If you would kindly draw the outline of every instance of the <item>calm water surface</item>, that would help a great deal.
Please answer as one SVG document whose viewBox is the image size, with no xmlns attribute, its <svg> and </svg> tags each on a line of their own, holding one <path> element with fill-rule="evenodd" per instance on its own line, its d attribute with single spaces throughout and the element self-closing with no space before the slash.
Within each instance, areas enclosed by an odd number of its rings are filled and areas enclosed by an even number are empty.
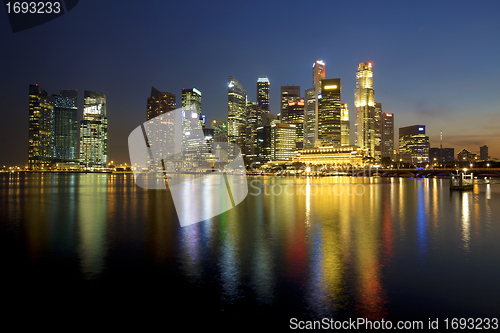
<svg viewBox="0 0 500 333">
<path fill-rule="evenodd" d="M 146 190 L 136 187 L 130 174 L 1 174 L 0 179 L 0 221 L 4 302 L 12 310 L 6 316 L 38 317 L 47 322 L 62 315 L 84 322 L 100 318 L 122 322 L 143 320 L 145 324 L 160 321 L 168 328 L 176 324 L 224 329 L 257 325 L 286 330 L 292 317 L 302 320 L 365 318 L 373 319 L 400 320 L 459 317 L 498 317 L 500 310 L 500 185 L 482 185 L 469 192 L 450 192 L 448 180 L 432 179 L 364 178 L 291 178 L 249 177 L 249 196 L 235 208 L 210 220 L 181 228 L 169 191 Z M 215 200 L 220 193 L 207 193 L 207 200 Z"/>
</svg>

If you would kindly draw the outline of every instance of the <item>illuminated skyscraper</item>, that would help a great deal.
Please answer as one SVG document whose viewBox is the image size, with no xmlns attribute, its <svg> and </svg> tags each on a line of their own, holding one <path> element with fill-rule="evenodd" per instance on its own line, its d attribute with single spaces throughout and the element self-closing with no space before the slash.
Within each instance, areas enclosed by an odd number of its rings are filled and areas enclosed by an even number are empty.
<svg viewBox="0 0 500 333">
<path fill-rule="evenodd" d="M 296 148 L 296 125 L 294 124 L 276 123 L 271 125 L 270 131 L 271 137 L 270 144 L 271 142 L 271 161 L 290 161 L 293 159 Z"/>
<path fill-rule="evenodd" d="M 262 126 L 262 119 L 263 113 L 266 113 L 257 102 L 247 102 L 247 114 L 246 118 L 247 120 L 245 128 L 245 136 L 246 140 L 245 147 L 245 164 L 249 165 L 252 163 L 257 161 L 258 150 L 257 139 L 257 128 Z"/>
<path fill-rule="evenodd" d="M 77 90 L 62 90 L 60 95 L 53 95 L 54 101 L 54 146 L 54 157 L 57 162 L 70 162 L 78 159 L 77 145 L 78 139 L 78 123 L 77 119 L 78 105 Z"/>
<path fill-rule="evenodd" d="M 382 108 L 382 104 L 380 103 L 375 103 L 373 118 L 374 124 L 374 153 L 373 157 L 378 161 L 382 160 L 381 159 L 382 153 L 382 115 L 383 113 Z"/>
<path fill-rule="evenodd" d="M 245 131 L 247 107 L 247 97 L 246 92 L 242 85 L 233 77 L 229 77 L 228 80 L 228 142 L 237 144 L 243 152 L 245 144 Z"/>
<path fill-rule="evenodd" d="M 108 126 L 106 110 L 106 98 L 103 93 L 90 91 L 84 91 L 84 102 L 83 119 L 80 125 L 80 162 L 83 168 L 87 170 L 106 167 L 107 161 L 107 132 Z"/>
<path fill-rule="evenodd" d="M 29 85 L 29 139 L 28 166 L 30 170 L 35 170 L 49 167 L 54 155 L 54 98 L 48 96 L 46 92 L 39 90 L 38 85 Z"/>
<path fill-rule="evenodd" d="M 316 109 L 315 111 L 316 103 L 316 97 L 314 87 L 309 89 L 305 90 L 305 111 L 304 109 L 305 117 L 305 148 L 313 148 L 315 143 L 316 135 Z"/>
<path fill-rule="evenodd" d="M 305 139 L 304 135 L 305 131 L 305 118 L 304 120 L 305 114 L 304 110 L 305 106 L 305 102 L 304 99 L 300 99 L 296 102 L 289 102 L 288 107 L 286 118 L 282 119 L 282 123 L 293 124 L 296 126 L 296 150 L 301 150 L 305 148 Z"/>
<path fill-rule="evenodd" d="M 355 144 L 363 149 L 368 149 L 369 153 L 369 156 L 375 158 L 375 147 L 376 143 L 375 134 L 376 129 L 375 118 L 375 102 L 373 84 L 373 80 L 372 63 L 360 63 L 358 66 L 358 70 L 356 76 L 356 86 L 354 99 L 355 103 Z"/>
<path fill-rule="evenodd" d="M 410 155 L 411 163 L 415 164 L 422 163 L 429 163 L 429 137 L 425 135 L 425 125 L 414 125 L 401 128 L 399 128 L 399 155 Z"/>
<path fill-rule="evenodd" d="M 150 97 L 147 98 L 147 120 L 149 120 L 167 112 L 172 111 L 176 109 L 176 99 L 175 94 L 167 92 L 161 92 L 155 88 L 151 86 L 151 92 Z"/>
<path fill-rule="evenodd" d="M 392 161 L 394 158 L 394 113 L 382 113 L 382 158 L 390 158 Z"/>
<path fill-rule="evenodd" d="M 335 79 L 325 79 L 321 80 L 321 93 L 318 97 L 319 104 L 318 111 L 318 138 L 321 142 L 321 146 L 341 146 L 341 85 L 340 78 Z"/>
<path fill-rule="evenodd" d="M 318 117 L 319 113 L 318 112 L 319 104 L 318 97 L 321 93 L 321 81 L 326 78 L 326 69 L 324 61 L 316 59 L 313 65 L 313 86 L 315 99 L 314 104 L 314 116 L 315 122 L 314 126 L 315 130 L 315 140 L 317 140 L 319 135 L 319 129 L 318 124 L 319 122 Z M 313 145 L 314 147 L 314 142 Z"/>
<path fill-rule="evenodd" d="M 198 121 L 200 128 L 204 128 L 203 118 L 201 112 L 202 93 L 196 88 L 186 89 L 182 88 L 182 93 L 181 100 L 183 111 L 183 129 L 185 133 L 191 133 L 188 135 L 183 135 L 182 140 L 184 159 L 188 158 L 186 154 L 191 154 L 188 156 L 194 156 L 198 159 L 203 159 L 202 152 L 206 152 L 205 148 L 199 144 L 201 139 L 199 136 L 203 133 L 195 129 L 197 123 L 193 120 L 198 119 Z"/>
<path fill-rule="evenodd" d="M 145 128 L 147 137 L 150 138 L 155 138 L 158 140 L 157 144 L 159 151 L 159 156 L 170 155 L 173 153 L 169 148 L 164 151 L 165 147 L 170 147 L 176 143 L 172 135 L 167 134 L 175 132 L 175 120 L 170 117 L 163 117 L 165 118 L 161 123 L 155 122 Z M 151 87 L 150 97 L 147 98 L 147 113 L 146 118 L 149 120 L 176 109 L 176 97 L 174 93 L 166 92 L 160 92 L 157 88 Z M 160 161 L 150 161 L 149 167 L 152 167 L 161 163 Z"/>
<path fill-rule="evenodd" d="M 269 112 L 269 106 L 270 94 L 269 90 L 270 86 L 270 82 L 268 78 L 266 77 L 259 77 L 258 81 L 257 82 L 257 101 L 258 105 L 262 108 L 262 110 Z"/>
<path fill-rule="evenodd" d="M 196 88 L 188 89 L 184 89 L 183 87 L 182 92 L 182 108 L 186 107 L 193 104 L 198 114 L 198 119 L 200 119 L 200 126 L 203 126 L 203 120 L 201 112 L 201 106 L 202 96 L 201 92 L 197 89 Z"/>
<path fill-rule="evenodd" d="M 293 85 L 291 86 L 281 86 L 281 101 L 280 116 L 280 120 L 282 119 L 286 119 L 286 115 L 288 110 L 288 103 L 291 102 L 297 102 L 300 98 L 300 86 L 297 86 Z"/>
<path fill-rule="evenodd" d="M 202 96 L 201 92 L 197 89 L 196 88 L 186 89 L 182 88 L 182 107 L 185 107 L 190 105 L 194 105 L 199 116 L 201 116 L 201 106 Z"/>
<path fill-rule="evenodd" d="M 341 106 L 341 145 L 344 146 L 350 146 L 350 127 L 349 112 L 348 108 L 347 103 L 342 103 Z"/>
</svg>

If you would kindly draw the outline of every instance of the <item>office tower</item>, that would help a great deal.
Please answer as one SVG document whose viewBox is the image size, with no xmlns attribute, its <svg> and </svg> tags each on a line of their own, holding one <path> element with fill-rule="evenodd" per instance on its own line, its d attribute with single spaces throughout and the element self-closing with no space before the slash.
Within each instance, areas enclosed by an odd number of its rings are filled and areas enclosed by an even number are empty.
<svg viewBox="0 0 500 333">
<path fill-rule="evenodd" d="M 480 160 L 486 161 L 489 158 L 488 153 L 488 146 L 486 145 L 484 145 L 480 147 Z"/>
<path fill-rule="evenodd" d="M 245 151 L 245 162 L 248 166 L 252 163 L 257 162 L 258 151 L 257 134 L 257 128 L 262 126 L 262 120 L 263 114 L 267 113 L 267 110 L 263 110 L 261 106 L 256 102 L 247 102 L 247 118 L 245 134 L 246 138 Z"/>
<path fill-rule="evenodd" d="M 300 86 L 297 86 L 294 85 L 290 86 L 281 86 L 281 97 L 280 120 L 285 119 L 286 119 L 286 115 L 288 108 L 288 103 L 291 102 L 297 102 L 300 98 Z"/>
<path fill-rule="evenodd" d="M 269 112 L 269 108 L 270 92 L 269 93 L 270 86 L 270 82 L 268 78 L 266 77 L 259 77 L 258 81 L 257 82 L 257 102 L 260 107 L 264 110 Z"/>
<path fill-rule="evenodd" d="M 316 96 L 314 88 L 309 89 L 305 90 L 305 111 L 304 109 L 305 117 L 305 148 L 313 148 L 315 143 L 316 135 L 316 109 L 315 111 L 316 104 L 316 100 L 317 96 Z"/>
<path fill-rule="evenodd" d="M 257 154 L 258 155 L 257 160 L 257 164 L 263 165 L 271 160 L 271 125 L 266 125 L 257 128 L 257 141 L 258 145 Z"/>
<path fill-rule="evenodd" d="M 344 146 L 349 146 L 350 144 L 350 127 L 349 112 L 348 108 L 347 103 L 342 103 L 341 106 L 341 145 Z"/>
<path fill-rule="evenodd" d="M 203 120 L 201 110 L 202 95 L 200 91 L 195 88 L 188 89 L 182 88 L 181 103 L 183 110 L 183 116 L 182 123 L 184 134 L 182 137 L 182 148 L 184 159 L 195 160 L 202 160 L 205 158 L 201 153 L 207 150 L 200 144 L 201 140 L 201 132 L 197 131 L 197 124 L 199 128 L 203 128 Z M 198 119 L 198 122 L 194 121 Z"/>
<path fill-rule="evenodd" d="M 181 104 L 183 108 L 193 105 L 195 107 L 196 111 L 198 114 L 198 118 L 200 121 L 200 126 L 204 127 L 203 126 L 203 118 L 201 112 L 201 106 L 202 96 L 201 92 L 197 89 L 196 88 L 186 89 L 183 88 L 182 91 L 181 100 Z"/>
<path fill-rule="evenodd" d="M 103 93 L 90 91 L 84 91 L 84 100 L 83 119 L 80 124 L 80 163 L 85 170 L 105 168 L 107 163 L 107 134 L 108 126 L 106 108 L 106 98 Z"/>
<path fill-rule="evenodd" d="M 304 121 L 305 111 L 304 113 L 305 104 L 304 99 L 300 99 L 296 102 L 289 102 L 288 107 L 286 119 L 284 118 L 281 123 L 294 124 L 296 125 L 296 137 L 295 141 L 297 145 L 295 146 L 296 150 L 301 150 L 305 148 L 305 139 L 304 135 L 305 131 L 305 119 Z"/>
<path fill-rule="evenodd" d="M 318 116 L 318 112 L 319 104 L 318 97 L 321 93 L 321 80 L 324 80 L 326 77 L 326 70 L 324 61 L 316 59 L 313 65 L 313 77 L 314 103 L 315 125 L 315 140 L 317 140 L 319 135 L 319 129 L 318 125 L 319 123 Z M 312 144 L 315 146 L 315 143 Z"/>
<path fill-rule="evenodd" d="M 201 92 L 197 89 L 196 88 L 186 89 L 182 88 L 182 108 L 186 107 L 190 105 L 194 105 L 196 110 L 200 117 L 201 117 L 201 106 L 202 96 Z"/>
<path fill-rule="evenodd" d="M 28 169 L 33 170 L 44 169 L 49 168 L 54 155 L 54 98 L 47 95 L 47 92 L 39 90 L 38 84 L 29 86 L 29 140 L 28 163 Z"/>
<path fill-rule="evenodd" d="M 158 156 L 171 155 L 172 151 L 165 147 L 170 147 L 175 144 L 174 135 L 168 135 L 175 131 L 175 119 L 171 117 L 164 117 L 165 119 L 160 123 L 156 121 L 151 123 L 150 125 L 145 128 L 147 137 L 150 138 L 156 138 L 157 142 L 156 143 L 159 150 Z M 166 92 L 160 92 L 157 88 L 151 87 L 150 97 L 147 98 L 147 120 L 150 120 L 161 115 L 176 110 L 176 97 L 174 93 Z M 161 162 L 150 160 L 148 167 L 153 168 L 161 164 Z"/>
<path fill-rule="evenodd" d="M 161 92 L 155 88 L 151 86 L 151 92 L 150 97 L 147 98 L 147 120 L 151 119 L 167 112 L 172 111 L 176 109 L 176 101 L 175 94 L 167 92 Z"/>
<path fill-rule="evenodd" d="M 373 80 L 372 63 L 360 63 L 358 66 L 358 70 L 356 76 L 355 103 L 355 145 L 356 145 L 363 149 L 368 149 L 369 153 L 369 156 L 375 158 L 375 150 L 376 142 L 375 135 L 376 131 L 375 116 L 375 102 L 373 84 Z"/>
<path fill-rule="evenodd" d="M 321 146 L 341 146 L 341 85 L 340 78 L 328 79 L 321 80 L 321 93 L 318 97 L 319 106 L 318 107 L 318 139 L 321 143 Z"/>
<path fill-rule="evenodd" d="M 406 127 L 399 128 L 399 154 L 402 155 L 408 154 L 412 164 L 429 163 L 429 137 L 425 135 L 425 125 L 414 125 Z"/>
<path fill-rule="evenodd" d="M 228 80 L 228 142 L 233 143 L 239 146 L 243 153 L 245 146 L 245 134 L 247 97 L 246 92 L 242 85 L 233 77 L 229 77 Z M 230 152 L 230 156 L 234 156 L 234 152 Z"/>
<path fill-rule="evenodd" d="M 78 134 L 78 123 L 77 119 L 78 103 L 78 95 L 77 90 L 62 90 L 59 95 L 53 95 L 54 101 L 54 157 L 57 162 L 75 162 L 78 158 L 77 150 Z"/>
<path fill-rule="evenodd" d="M 271 126 L 271 161 L 291 161 L 294 157 L 296 142 L 296 125 L 294 124 L 276 123 Z"/>
<path fill-rule="evenodd" d="M 393 161 L 394 157 L 394 113 L 382 113 L 382 139 L 381 137 L 382 143 L 382 158 L 388 158 Z"/>
<path fill-rule="evenodd" d="M 382 150 L 382 104 L 380 103 L 376 103 L 375 102 L 373 118 L 374 130 L 373 138 L 374 136 L 374 152 L 373 156 L 377 162 L 381 160 Z"/>
</svg>

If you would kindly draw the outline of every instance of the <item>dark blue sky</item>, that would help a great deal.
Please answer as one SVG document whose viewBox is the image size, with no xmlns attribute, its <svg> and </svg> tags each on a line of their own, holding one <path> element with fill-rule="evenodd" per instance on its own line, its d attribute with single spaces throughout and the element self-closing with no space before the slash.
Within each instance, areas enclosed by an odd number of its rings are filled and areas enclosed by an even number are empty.
<svg viewBox="0 0 500 333">
<path fill-rule="evenodd" d="M 81 0 L 73 10 L 55 20 L 31 29 L 16 33 L 11 32 L 5 9 L 0 14 L 0 83 L 0 111 L 2 118 L 0 125 L 0 165 L 27 164 L 28 118 L 28 85 L 36 83 L 50 94 L 57 93 L 62 89 L 79 89 L 81 106 L 84 89 L 106 93 L 109 124 L 109 159 L 128 163 L 127 135 L 145 119 L 147 98 L 152 87 L 176 93 L 179 106 L 181 89 L 195 87 L 203 92 L 202 111 L 209 119 L 227 120 L 227 77 L 234 76 L 245 88 L 250 100 L 256 101 L 256 82 L 259 76 L 268 76 L 271 82 L 271 113 L 278 113 L 280 85 L 301 85 L 301 93 L 312 86 L 312 64 L 316 58 L 326 61 L 326 78 L 342 78 L 342 101 L 348 103 L 351 115 L 351 131 L 354 131 L 354 94 L 356 69 L 359 62 L 372 61 L 376 101 L 382 103 L 384 111 L 395 113 L 396 127 L 418 124 L 426 125 L 432 146 L 439 146 L 439 131 L 443 130 L 444 146 L 475 151 L 483 144 L 489 145 L 491 157 L 500 157 L 500 96 L 499 92 L 500 56 L 500 1 L 494 1 L 227 1 L 103 1 Z"/>
</svg>

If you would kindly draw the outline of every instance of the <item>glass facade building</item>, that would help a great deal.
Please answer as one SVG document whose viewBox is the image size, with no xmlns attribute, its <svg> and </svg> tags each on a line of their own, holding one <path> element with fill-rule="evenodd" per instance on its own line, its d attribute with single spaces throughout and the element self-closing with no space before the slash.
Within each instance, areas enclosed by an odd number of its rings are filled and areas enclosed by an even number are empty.
<svg viewBox="0 0 500 333">
<path fill-rule="evenodd" d="M 271 125 L 270 129 L 271 135 L 271 161 L 290 161 L 293 159 L 296 149 L 296 125 L 294 124 L 276 123 Z"/>
<path fill-rule="evenodd" d="M 375 101 L 373 85 L 373 78 L 372 63 L 359 63 L 356 75 L 356 87 L 354 96 L 355 108 L 355 144 L 363 149 L 368 149 L 370 157 L 376 158 L 376 132 L 375 109 Z"/>
<path fill-rule="evenodd" d="M 28 158 L 28 166 L 29 170 L 37 170 L 49 168 L 54 156 L 54 134 L 55 118 L 54 111 L 54 98 L 47 95 L 47 92 L 39 89 L 38 85 L 29 85 L 29 135 Z"/>
<path fill-rule="evenodd" d="M 404 127 L 399 129 L 399 155 L 409 155 L 410 157 L 411 163 L 416 164 L 425 163 L 429 163 L 429 137 L 425 135 L 425 125 L 414 125 L 412 126 Z"/>
<path fill-rule="evenodd" d="M 341 82 L 339 77 L 335 79 L 325 79 L 321 81 L 321 93 L 318 97 L 319 104 L 318 113 L 318 138 L 321 142 L 321 146 L 341 146 Z"/>
<path fill-rule="evenodd" d="M 90 91 L 84 91 L 84 101 L 83 118 L 80 124 L 80 163 L 83 169 L 89 170 L 105 168 L 107 163 L 108 128 L 108 124 L 106 108 L 106 98 L 103 93 Z"/>
<path fill-rule="evenodd" d="M 147 120 L 149 120 L 167 112 L 172 111 L 176 109 L 176 98 L 174 93 L 164 92 L 160 92 L 157 88 L 151 87 L 150 97 L 147 98 Z"/>
<path fill-rule="evenodd" d="M 53 95 L 54 101 L 54 153 L 54 157 L 57 162 L 75 162 L 78 158 L 77 144 L 78 142 L 78 122 L 77 118 L 78 106 L 78 94 L 77 90 L 62 90 L 59 95 Z"/>
<path fill-rule="evenodd" d="M 241 84 L 233 77 L 229 77 L 227 85 L 228 85 L 228 142 L 238 145 L 243 152 L 245 145 L 245 132 L 247 109 L 247 95 L 245 90 Z"/>
<path fill-rule="evenodd" d="M 288 106 L 289 102 L 297 102 L 300 98 L 300 86 L 297 86 L 294 85 L 290 86 L 281 86 L 281 94 L 280 92 L 281 99 L 280 116 L 279 120 L 286 119 L 288 110 Z"/>
<path fill-rule="evenodd" d="M 305 148 L 305 113 L 304 109 L 305 107 L 305 103 L 304 99 L 300 99 L 296 102 L 289 102 L 288 107 L 286 119 L 284 118 L 282 121 L 283 123 L 294 124 L 296 125 L 296 140 L 295 138 L 296 146 L 296 150 L 301 150 Z"/>
<path fill-rule="evenodd" d="M 349 112 L 347 103 L 342 103 L 341 106 L 341 120 L 340 118 L 341 126 L 341 145 L 344 146 L 349 146 L 350 144 L 350 127 Z"/>
<path fill-rule="evenodd" d="M 266 77 L 259 77 L 259 78 L 257 82 L 257 104 L 264 110 L 269 112 L 270 89 L 270 82 L 268 78 Z"/>
</svg>

